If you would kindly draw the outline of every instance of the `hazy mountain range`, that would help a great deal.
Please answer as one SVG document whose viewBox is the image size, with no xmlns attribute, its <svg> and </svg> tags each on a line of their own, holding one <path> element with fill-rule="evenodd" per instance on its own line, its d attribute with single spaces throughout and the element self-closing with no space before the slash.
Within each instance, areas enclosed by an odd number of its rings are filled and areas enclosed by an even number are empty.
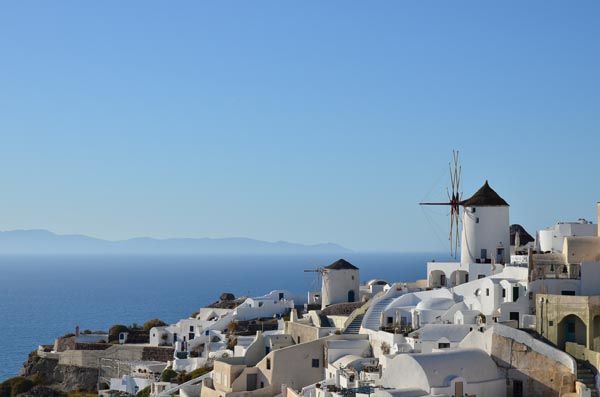
<svg viewBox="0 0 600 397">
<path fill-rule="evenodd" d="M 144 237 L 113 241 L 105 240 L 82 235 L 59 235 L 46 230 L 15 230 L 0 232 L 0 254 L 315 254 L 346 253 L 352 251 L 337 244 L 329 243 L 310 245 L 297 244 L 283 241 L 269 242 L 245 238 L 176 238 L 160 239 Z"/>
</svg>

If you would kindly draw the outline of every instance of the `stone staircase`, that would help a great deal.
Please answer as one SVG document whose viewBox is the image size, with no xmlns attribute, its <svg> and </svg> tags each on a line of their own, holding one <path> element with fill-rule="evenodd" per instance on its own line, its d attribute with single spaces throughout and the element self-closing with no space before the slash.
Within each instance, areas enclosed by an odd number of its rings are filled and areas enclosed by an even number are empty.
<svg viewBox="0 0 600 397">
<path fill-rule="evenodd" d="M 591 391 L 591 397 L 599 397 L 598 391 L 596 388 L 595 375 L 590 365 L 586 362 L 581 360 L 577 360 L 577 380 L 582 383 L 586 385 Z"/>
<path fill-rule="evenodd" d="M 344 334 L 358 334 L 360 330 L 364 316 L 364 314 L 359 314 L 361 315 L 356 316 L 346 328 L 343 333 Z"/>
<path fill-rule="evenodd" d="M 392 297 L 384 298 L 375 303 L 366 313 L 367 319 L 366 317 L 365 327 L 372 330 L 379 331 L 381 326 L 381 315 L 385 308 L 397 297 L 395 296 Z"/>
</svg>

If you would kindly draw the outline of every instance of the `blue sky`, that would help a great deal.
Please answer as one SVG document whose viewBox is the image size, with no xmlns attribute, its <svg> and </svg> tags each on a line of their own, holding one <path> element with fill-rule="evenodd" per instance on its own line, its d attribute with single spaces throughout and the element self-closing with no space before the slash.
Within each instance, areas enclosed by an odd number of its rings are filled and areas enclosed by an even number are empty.
<svg viewBox="0 0 600 397">
<path fill-rule="evenodd" d="M 596 1 L 431 2 L 423 1 L 348 2 L 344 1 L 92 2 L 4 2 L 0 8 L 0 229 L 44 228 L 61 233 L 82 233 L 113 240 L 135 236 L 245 237 L 306 243 L 335 242 L 357 250 L 446 251 L 447 215 L 442 209 L 423 210 L 416 204 L 423 199 L 443 198 L 452 148 L 461 150 L 465 195 L 474 192 L 486 179 L 511 205 L 511 219 L 532 231 L 561 219 L 593 218 L 600 195 L 599 160 L 600 134 L 600 3 Z"/>
</svg>

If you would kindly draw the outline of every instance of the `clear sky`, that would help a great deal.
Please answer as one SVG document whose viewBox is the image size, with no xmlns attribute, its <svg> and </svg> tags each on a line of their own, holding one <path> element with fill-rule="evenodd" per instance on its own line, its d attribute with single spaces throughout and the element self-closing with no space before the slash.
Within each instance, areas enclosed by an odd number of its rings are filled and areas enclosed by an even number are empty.
<svg viewBox="0 0 600 397">
<path fill-rule="evenodd" d="M 475 191 L 486 179 L 511 205 L 511 219 L 533 232 L 556 221 L 595 217 L 595 204 L 600 198 L 600 1 L 376 1 L 277 1 L 138 1 L 28 1 L 2 2 L 0 15 L 0 229 L 43 228 L 60 233 L 80 233 L 111 239 L 139 236 L 244 237 L 305 243 L 335 242 L 357 250 L 446 251 L 447 218 L 443 209 L 422 210 L 417 204 L 421 199 L 444 199 L 452 148 L 461 150 L 465 196 Z"/>
</svg>

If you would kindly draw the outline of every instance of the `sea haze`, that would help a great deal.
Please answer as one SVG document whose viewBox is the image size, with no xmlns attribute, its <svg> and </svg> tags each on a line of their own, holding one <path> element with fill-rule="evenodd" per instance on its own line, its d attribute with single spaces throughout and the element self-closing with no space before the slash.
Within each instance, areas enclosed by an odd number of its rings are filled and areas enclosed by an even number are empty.
<svg viewBox="0 0 600 397">
<path fill-rule="evenodd" d="M 77 324 L 83 329 L 104 330 L 114 323 L 128 324 L 158 317 L 168 322 L 174 322 L 216 299 L 221 292 L 232 292 L 237 295 L 261 295 L 275 289 L 287 289 L 300 294 L 320 288 L 315 273 L 306 273 L 302 270 L 327 265 L 340 257 L 339 254 L 304 254 L 299 255 L 72 255 L 0 256 L 0 381 L 17 374 L 28 353 L 39 345 L 52 343 L 56 337 L 72 331 Z M 342 256 L 359 267 L 362 282 L 376 277 L 392 281 L 407 281 L 425 277 L 427 260 L 447 260 L 447 254 L 375 254 L 347 253 Z"/>
</svg>

